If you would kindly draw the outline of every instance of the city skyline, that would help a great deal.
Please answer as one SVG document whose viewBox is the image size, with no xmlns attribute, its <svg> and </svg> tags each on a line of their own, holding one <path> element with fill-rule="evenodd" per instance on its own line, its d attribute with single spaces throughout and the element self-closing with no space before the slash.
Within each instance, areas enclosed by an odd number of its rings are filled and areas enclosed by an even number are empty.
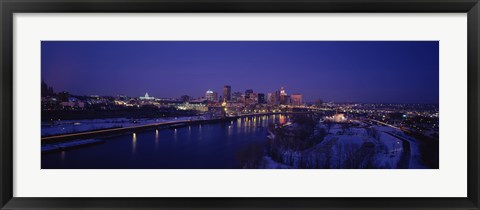
<svg viewBox="0 0 480 210">
<path fill-rule="evenodd" d="M 85 95 L 75 94 L 70 93 L 72 92 L 59 90 L 54 89 L 55 93 L 67 92 L 73 96 L 87 96 L 92 97 L 90 96 L 111 97 L 124 96 L 132 98 L 138 98 L 140 99 L 145 98 L 146 94 L 147 96 L 153 99 L 171 99 L 182 100 L 182 96 L 187 96 L 191 97 L 190 100 L 201 99 L 208 101 L 206 98 L 206 94 L 211 91 L 217 95 L 218 102 L 223 97 L 221 92 L 210 89 L 206 90 L 203 95 L 196 96 L 184 95 L 179 96 L 175 97 L 168 97 L 156 96 L 151 94 L 147 91 L 142 94 L 138 96 L 127 95 L 125 94 L 108 95 L 88 94 Z M 389 102 L 369 102 L 347 101 L 325 101 L 320 98 L 311 101 L 301 100 L 305 103 L 315 103 L 316 100 L 321 100 L 325 103 L 353 103 L 376 104 L 421 104 L 430 105 L 428 104 L 434 105 L 439 103 L 401 103 L 393 102 L 395 103 Z M 242 93 L 245 97 L 245 92 L 249 90 L 254 90 L 252 89 L 248 89 L 244 91 L 232 91 L 232 95 L 237 92 Z M 303 97 L 305 96 L 301 93 L 288 93 L 289 96 L 296 95 L 300 95 Z M 259 94 L 264 94 L 266 98 L 268 93 L 275 94 L 275 91 L 271 91 L 273 92 L 261 93 L 253 92 Z M 277 89 L 280 90 L 281 88 Z"/>
<path fill-rule="evenodd" d="M 288 94 L 299 93 L 303 95 L 304 101 L 309 102 L 319 99 L 330 102 L 389 103 L 413 103 L 438 104 L 438 42 L 321 42 L 315 41 L 261 42 L 241 41 L 213 42 L 209 41 L 141 42 L 92 42 L 48 41 L 42 43 L 42 79 L 57 92 L 66 91 L 76 95 L 108 95 L 113 96 L 121 94 L 137 98 L 147 92 L 152 96 L 159 98 L 178 98 L 183 95 L 198 97 L 204 96 L 206 91 L 210 89 L 222 96 L 224 91 L 224 85 L 228 85 L 230 94 L 251 89 L 257 93 L 272 93 L 284 86 Z M 377 61 L 372 64 L 371 60 Z"/>
</svg>

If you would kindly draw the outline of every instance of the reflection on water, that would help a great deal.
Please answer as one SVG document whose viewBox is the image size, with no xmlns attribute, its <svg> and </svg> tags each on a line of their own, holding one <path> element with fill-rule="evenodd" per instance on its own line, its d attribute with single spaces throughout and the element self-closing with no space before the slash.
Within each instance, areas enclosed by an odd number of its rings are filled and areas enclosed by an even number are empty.
<svg viewBox="0 0 480 210">
<path fill-rule="evenodd" d="M 265 142 L 267 134 L 267 126 L 271 123 L 279 123 L 279 118 L 285 123 L 289 117 L 281 115 L 274 115 L 270 116 L 264 116 L 244 117 L 231 121 L 208 124 L 191 125 L 172 129 L 158 129 L 142 132 L 137 132 L 132 134 L 105 138 L 105 143 L 81 148 L 58 153 L 42 154 L 42 168 L 111 168 L 126 169 L 131 168 L 174 169 L 202 168 L 206 169 L 227 168 L 236 168 L 235 154 L 240 149 L 251 143 L 260 142 Z"/>
<path fill-rule="evenodd" d="M 65 163 L 65 154 L 66 152 L 65 151 L 61 151 L 61 162 L 63 166 Z"/>
<path fill-rule="evenodd" d="M 135 155 L 136 147 L 137 138 L 136 137 L 136 133 L 133 133 L 132 138 L 132 154 Z"/>
<path fill-rule="evenodd" d="M 177 140 L 177 128 L 175 128 L 174 131 L 174 140 Z"/>
<path fill-rule="evenodd" d="M 156 129 L 155 132 L 155 149 L 157 152 L 158 148 L 159 140 L 159 136 L 158 129 Z"/>
<path fill-rule="evenodd" d="M 281 124 L 285 124 L 286 122 L 286 117 L 284 115 L 280 115 L 279 119 L 279 123 Z"/>
</svg>

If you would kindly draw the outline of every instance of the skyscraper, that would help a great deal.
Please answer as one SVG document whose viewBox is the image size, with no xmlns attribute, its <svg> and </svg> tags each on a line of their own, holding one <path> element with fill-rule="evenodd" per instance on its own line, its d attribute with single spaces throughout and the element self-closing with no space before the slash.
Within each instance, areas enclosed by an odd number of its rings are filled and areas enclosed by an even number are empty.
<svg viewBox="0 0 480 210">
<path fill-rule="evenodd" d="M 280 95 L 287 95 L 286 91 L 285 91 L 284 87 L 281 87 L 280 91 Z"/>
<path fill-rule="evenodd" d="M 265 104 L 266 102 L 265 98 L 265 94 L 263 93 L 258 93 L 258 103 L 261 104 Z"/>
<path fill-rule="evenodd" d="M 291 96 L 291 101 L 293 106 L 301 106 L 303 103 L 302 99 L 302 95 L 297 93 L 293 94 Z"/>
<path fill-rule="evenodd" d="M 250 94 L 254 93 L 253 92 L 253 90 L 251 89 L 247 89 L 245 92 L 245 97 L 246 99 L 250 98 Z"/>
<path fill-rule="evenodd" d="M 274 105 L 275 103 L 275 98 L 274 93 L 267 93 L 267 99 L 266 99 L 268 104 L 270 105 Z"/>
<path fill-rule="evenodd" d="M 243 101 L 243 97 L 241 92 L 236 92 L 232 93 L 232 100 L 235 102 L 241 102 Z"/>
<path fill-rule="evenodd" d="M 285 90 L 284 87 L 281 87 L 280 94 L 280 104 L 287 105 L 288 103 L 288 95 Z"/>
<path fill-rule="evenodd" d="M 250 96 L 248 104 L 256 104 L 260 103 L 258 102 L 259 96 L 258 98 L 258 93 L 251 93 Z"/>
<path fill-rule="evenodd" d="M 227 101 L 231 101 L 231 86 L 228 85 L 224 85 L 223 88 L 223 100 Z"/>
<path fill-rule="evenodd" d="M 279 105 L 280 103 L 280 90 L 277 90 L 274 95 L 274 103 L 275 105 Z"/>
</svg>

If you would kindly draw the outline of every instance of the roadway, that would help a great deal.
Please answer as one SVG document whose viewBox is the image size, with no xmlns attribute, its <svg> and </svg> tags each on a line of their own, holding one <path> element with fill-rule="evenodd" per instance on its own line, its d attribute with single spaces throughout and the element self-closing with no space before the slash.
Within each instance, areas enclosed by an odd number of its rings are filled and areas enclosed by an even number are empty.
<svg viewBox="0 0 480 210">
<path fill-rule="evenodd" d="M 388 131 L 384 133 L 386 133 L 392 136 L 393 137 L 398 139 L 402 141 L 402 144 L 403 150 L 401 158 L 397 166 L 397 168 L 406 169 L 408 169 L 410 164 L 411 156 L 411 145 L 409 140 L 407 139 Z M 377 123 L 383 125 L 394 128 L 401 131 L 405 131 L 405 130 L 399 127 L 389 124 L 376 120 L 370 119 L 369 120 Z"/>
<path fill-rule="evenodd" d="M 384 132 L 386 133 L 397 139 L 402 140 L 402 146 L 403 150 L 402 155 L 399 162 L 398 163 L 397 168 L 402 169 L 408 169 L 410 164 L 411 154 L 411 148 L 409 140 L 406 139 L 390 132 Z"/>
</svg>

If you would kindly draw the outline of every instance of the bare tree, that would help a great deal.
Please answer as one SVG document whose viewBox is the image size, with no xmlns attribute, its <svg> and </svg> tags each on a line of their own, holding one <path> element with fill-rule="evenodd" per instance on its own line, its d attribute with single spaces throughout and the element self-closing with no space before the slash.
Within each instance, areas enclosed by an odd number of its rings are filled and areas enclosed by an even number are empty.
<svg viewBox="0 0 480 210">
<path fill-rule="evenodd" d="M 330 133 L 330 131 L 334 124 L 332 121 L 328 120 L 326 122 L 325 120 L 325 124 L 327 131 L 327 133 Z"/>
<path fill-rule="evenodd" d="M 372 127 L 368 127 L 370 128 L 366 128 L 367 134 L 370 137 L 376 140 L 377 140 L 378 143 L 380 139 L 380 135 L 381 135 L 379 131 L 376 128 Z"/>
</svg>

